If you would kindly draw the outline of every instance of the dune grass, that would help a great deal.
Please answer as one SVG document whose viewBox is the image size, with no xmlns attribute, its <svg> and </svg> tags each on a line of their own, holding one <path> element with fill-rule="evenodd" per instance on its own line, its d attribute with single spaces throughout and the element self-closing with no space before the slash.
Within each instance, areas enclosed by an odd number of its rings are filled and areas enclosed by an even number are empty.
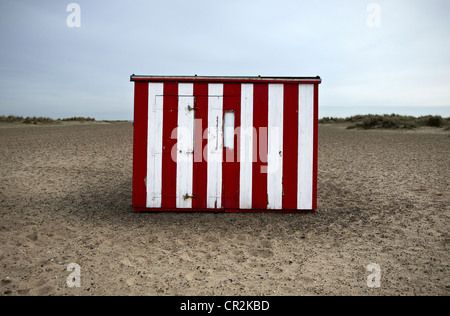
<svg viewBox="0 0 450 316">
<path fill-rule="evenodd" d="M 431 127 L 442 128 L 446 130 L 450 130 L 450 117 L 444 118 L 440 116 L 433 116 L 431 115 L 418 117 L 397 115 L 398 114 L 384 115 L 357 115 L 345 118 L 325 117 L 319 120 L 319 124 L 348 124 L 348 129 L 412 129 L 425 126 Z M 32 124 L 36 125 L 41 124 L 60 124 L 63 122 L 96 122 L 95 118 L 85 117 L 75 117 L 55 119 L 44 117 L 29 117 L 15 116 L 11 115 L 7 116 L 0 116 L 0 123 L 15 123 Z M 121 122 L 119 121 L 104 121 L 107 122 Z"/>
<path fill-rule="evenodd" d="M 433 115 L 419 117 L 396 115 L 398 114 L 384 115 L 357 115 L 345 118 L 340 118 L 326 117 L 318 121 L 321 124 L 349 124 L 348 129 L 412 129 L 425 126 L 432 127 L 450 129 L 450 118 L 444 118 L 440 116 L 431 116 Z"/>
<path fill-rule="evenodd" d="M 15 116 L 11 115 L 9 116 L 0 116 L 0 123 L 15 123 L 32 124 L 36 125 L 41 124 L 61 124 L 61 122 L 93 122 L 97 121 L 93 118 L 87 117 L 75 117 L 59 119 L 54 119 L 46 117 L 29 117 Z"/>
<path fill-rule="evenodd" d="M 15 116 L 9 115 L 11 116 L 0 116 L 0 122 L 3 123 L 22 123 L 24 120 L 25 119 L 21 116 Z"/>
<path fill-rule="evenodd" d="M 72 118 L 67 118 L 59 119 L 60 121 L 67 122 L 71 121 L 82 122 L 93 122 L 97 121 L 93 118 L 87 117 L 70 117 Z"/>
</svg>

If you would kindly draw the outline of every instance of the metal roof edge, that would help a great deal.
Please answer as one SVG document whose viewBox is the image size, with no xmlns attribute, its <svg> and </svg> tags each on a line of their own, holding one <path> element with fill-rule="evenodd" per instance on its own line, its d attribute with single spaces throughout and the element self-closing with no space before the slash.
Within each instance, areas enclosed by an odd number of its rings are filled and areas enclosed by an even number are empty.
<svg viewBox="0 0 450 316">
<path fill-rule="evenodd" d="M 216 81 L 214 82 L 223 81 L 233 81 L 237 82 L 241 81 L 264 82 L 278 82 L 276 81 L 285 82 L 308 82 L 321 83 L 322 81 L 321 76 L 311 77 L 277 77 L 249 76 L 186 76 L 168 76 L 146 75 L 136 75 L 134 74 L 130 76 L 130 81 L 153 81 L 157 80 L 168 81 L 187 81 L 191 82 L 196 81 Z"/>
</svg>

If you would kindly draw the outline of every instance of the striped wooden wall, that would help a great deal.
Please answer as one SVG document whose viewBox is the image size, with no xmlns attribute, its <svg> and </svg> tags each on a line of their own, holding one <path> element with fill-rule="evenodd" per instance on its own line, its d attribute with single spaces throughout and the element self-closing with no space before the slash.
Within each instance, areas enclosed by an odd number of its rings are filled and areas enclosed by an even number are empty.
<svg viewBox="0 0 450 316">
<path fill-rule="evenodd" d="M 284 83 L 188 82 L 137 82 L 135 84 L 135 117 L 133 205 L 137 210 L 226 210 L 230 211 L 249 210 L 315 210 L 317 206 L 317 155 L 318 83 Z"/>
</svg>

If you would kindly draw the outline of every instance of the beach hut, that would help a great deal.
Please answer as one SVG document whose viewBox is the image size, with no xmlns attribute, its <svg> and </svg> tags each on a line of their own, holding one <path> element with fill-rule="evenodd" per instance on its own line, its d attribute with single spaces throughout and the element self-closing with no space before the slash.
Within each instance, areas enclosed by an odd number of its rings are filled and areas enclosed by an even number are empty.
<svg viewBox="0 0 450 316">
<path fill-rule="evenodd" d="M 318 110 L 318 89 L 321 77 L 212 77 L 190 76 L 145 76 L 131 75 L 131 81 L 135 84 L 134 107 L 133 201 L 135 212 L 150 211 L 278 212 L 309 212 L 317 209 Z"/>
</svg>

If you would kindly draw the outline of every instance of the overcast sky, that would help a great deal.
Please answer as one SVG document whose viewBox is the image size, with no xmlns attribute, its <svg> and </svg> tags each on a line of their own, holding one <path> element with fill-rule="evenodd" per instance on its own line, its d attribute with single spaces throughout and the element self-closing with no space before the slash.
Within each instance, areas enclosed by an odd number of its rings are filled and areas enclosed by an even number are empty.
<svg viewBox="0 0 450 316">
<path fill-rule="evenodd" d="M 449 115 L 450 103 L 450 0 L 385 0 L 375 1 L 353 0 L 162 0 L 158 1 L 146 0 L 117 1 L 113 0 L 0 0 L 0 114 L 33 115 L 56 117 L 79 116 L 93 116 L 99 119 L 133 119 L 133 84 L 128 81 L 131 74 L 154 75 L 166 75 L 321 76 L 323 80 L 320 90 L 320 107 L 349 106 L 356 108 L 369 107 L 375 110 L 379 107 L 442 107 L 442 115 Z M 81 7 L 81 27 L 69 28 L 67 6 L 74 1 Z M 367 11 L 369 3 L 375 3 L 380 9 L 380 27 L 376 27 L 377 11 Z"/>
</svg>

